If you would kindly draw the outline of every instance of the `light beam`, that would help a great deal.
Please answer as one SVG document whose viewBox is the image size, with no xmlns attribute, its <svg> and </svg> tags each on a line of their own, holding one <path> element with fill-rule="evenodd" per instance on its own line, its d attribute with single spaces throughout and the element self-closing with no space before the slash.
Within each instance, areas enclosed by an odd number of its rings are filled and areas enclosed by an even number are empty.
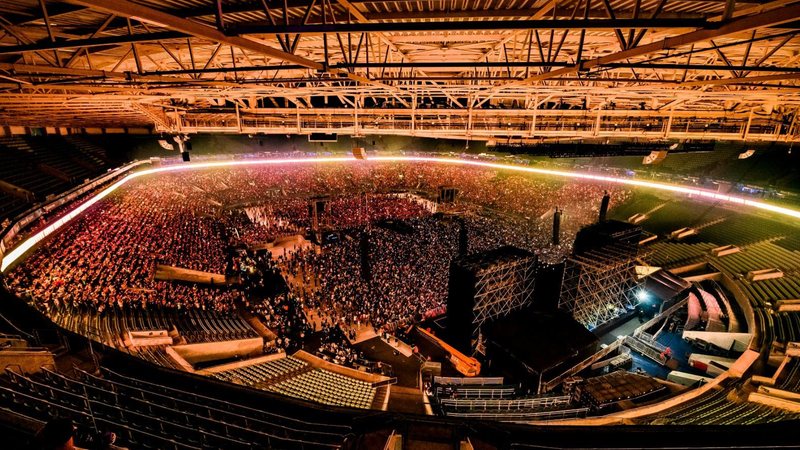
<svg viewBox="0 0 800 450">
<path fill-rule="evenodd" d="M 555 170 L 508 164 L 502 164 L 485 161 L 465 159 L 418 156 L 374 156 L 366 160 L 357 160 L 353 157 L 302 158 L 286 159 L 262 159 L 187 163 L 142 170 L 130 174 L 103 190 L 70 212 L 28 238 L 3 257 L 0 272 L 4 272 L 27 252 L 46 237 L 131 180 L 146 175 L 159 173 L 222 167 L 264 165 L 333 163 L 352 162 L 367 164 L 374 162 L 422 162 L 483 167 L 564 178 L 619 184 L 649 189 L 679 193 L 736 205 L 741 205 L 775 213 L 800 220 L 800 211 L 738 196 L 692 187 L 604 175 L 588 172 Z"/>
</svg>

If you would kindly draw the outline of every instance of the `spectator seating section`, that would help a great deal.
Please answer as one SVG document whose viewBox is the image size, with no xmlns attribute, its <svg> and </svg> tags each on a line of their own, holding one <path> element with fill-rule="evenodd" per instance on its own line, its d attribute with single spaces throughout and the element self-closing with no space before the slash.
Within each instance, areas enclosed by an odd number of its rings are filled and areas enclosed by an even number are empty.
<svg viewBox="0 0 800 450">
<path fill-rule="evenodd" d="M 80 183 L 102 170 L 102 166 L 95 166 L 83 159 L 78 159 L 76 153 L 64 139 L 59 136 L 49 136 L 40 138 L 34 137 L 29 137 L 25 138 L 21 141 L 39 164 L 44 164 L 66 175 L 71 183 Z"/>
<path fill-rule="evenodd" d="M 240 384 L 274 392 L 293 397 L 325 404 L 358 408 L 371 408 L 376 397 L 377 391 L 370 383 L 342 375 L 326 370 L 313 368 L 304 361 L 292 356 L 216 373 L 209 375 L 219 380 Z"/>
<path fill-rule="evenodd" d="M 28 202 L 20 198 L 8 194 L 4 192 L 0 191 L 0 219 L 5 218 L 11 218 L 15 217 L 26 210 L 30 206 Z"/>
<path fill-rule="evenodd" d="M 647 247 L 652 253 L 648 260 L 653 266 L 672 268 L 696 262 L 706 255 L 711 249 L 717 246 L 711 243 L 698 243 L 692 244 L 686 243 L 664 242 L 657 242 Z"/>
<path fill-rule="evenodd" d="M 135 351 L 135 355 L 154 364 L 179 370 L 183 370 L 184 369 L 166 354 L 166 345 L 161 345 L 159 346 L 149 346 L 137 347 Z"/>
<path fill-rule="evenodd" d="M 730 211 L 720 208 L 704 208 L 700 205 L 690 202 L 672 201 L 650 214 L 648 219 L 644 223 L 646 229 L 651 232 L 661 235 L 669 234 L 671 232 L 684 227 L 696 227 L 731 215 Z"/>
<path fill-rule="evenodd" d="M 16 138 L 0 138 L 0 179 L 14 185 L 32 192 L 36 195 L 36 200 L 43 200 L 47 195 L 66 190 L 70 187 L 69 183 L 41 171 L 32 155 L 24 149 L 25 145 Z"/>
<path fill-rule="evenodd" d="M 751 245 L 745 247 L 739 252 L 719 257 L 716 260 L 719 266 L 732 273 L 745 274 L 749 271 L 771 268 L 778 268 L 785 272 L 797 271 L 800 267 L 800 252 L 788 250 L 780 246 L 770 242 L 764 242 Z"/>
<path fill-rule="evenodd" d="M 242 367 L 222 372 L 218 372 L 211 375 L 215 378 L 224 381 L 251 386 L 260 386 L 280 378 L 308 367 L 307 363 L 291 356 L 261 363 Z"/>
<path fill-rule="evenodd" d="M 91 163 L 100 167 L 105 167 L 112 163 L 107 154 L 105 149 L 91 142 L 84 137 L 73 135 L 63 137 L 64 141 L 69 144 L 71 148 L 75 151 L 77 156 L 82 157 L 90 161 Z"/>
<path fill-rule="evenodd" d="M 733 401 L 729 398 L 731 393 L 737 386 L 734 385 L 720 389 L 712 389 L 689 401 L 652 416 L 646 417 L 645 422 L 662 424 L 666 423 L 678 425 L 745 425 L 776 422 L 786 420 L 795 420 L 800 418 L 800 414 L 790 413 L 786 411 L 754 403 Z"/>
<path fill-rule="evenodd" d="M 570 396 L 545 395 L 533 397 L 519 394 L 514 386 L 499 384 L 487 384 L 479 385 L 451 383 L 441 384 L 437 382 L 432 386 L 433 403 L 443 416 L 494 420 L 499 421 L 550 420 L 571 417 L 582 417 L 588 412 L 588 408 L 572 404 Z"/>
<path fill-rule="evenodd" d="M 0 180 L 32 192 L 34 197 L 27 200 L 19 198 L 0 192 L 0 218 L 11 218 L 27 209 L 36 201 L 43 201 L 48 195 L 60 193 L 83 182 L 84 180 L 98 176 L 113 165 L 103 149 L 79 137 L 48 136 L 44 137 L 0 137 Z"/>
<path fill-rule="evenodd" d="M 62 327 L 117 347 L 121 346 L 122 336 L 128 331 L 163 330 L 176 330 L 188 343 L 209 342 L 252 338 L 258 336 L 248 323 L 236 313 L 225 313 L 209 309 L 205 310 L 197 309 L 180 310 L 160 308 L 153 306 L 147 309 L 132 308 L 128 309 L 115 308 L 99 314 L 80 311 L 72 306 L 60 305 L 51 314 L 51 318 Z"/>
<path fill-rule="evenodd" d="M 735 215 L 729 219 L 702 229 L 700 233 L 703 240 L 741 246 L 746 246 L 756 243 L 775 239 L 777 244 L 791 250 L 796 250 L 800 248 L 792 247 L 790 237 L 797 233 L 797 227 L 752 215 L 747 216 Z"/>
<path fill-rule="evenodd" d="M 771 312 L 771 319 L 774 335 L 774 340 L 783 343 L 800 341 L 800 314 L 793 312 Z"/>
<path fill-rule="evenodd" d="M 784 275 L 784 277 L 780 278 L 751 282 L 742 279 L 737 281 L 740 286 L 750 298 L 754 301 L 756 305 L 764 307 L 774 305 L 776 301 L 786 299 L 796 299 L 800 298 L 800 275 Z"/>
<path fill-rule="evenodd" d="M 797 186 L 798 176 L 791 164 L 786 164 L 787 156 L 785 152 L 777 149 L 759 150 L 751 157 L 743 160 L 737 159 L 742 150 L 741 146 L 721 144 L 717 144 L 715 150 L 710 152 L 670 153 L 662 163 L 654 166 L 642 166 L 642 157 L 606 157 L 563 159 L 562 164 L 591 166 L 614 167 L 629 169 L 651 170 L 658 173 L 670 173 L 700 177 L 712 177 L 748 183 L 786 187 Z"/>
<path fill-rule="evenodd" d="M 783 370 L 787 374 L 782 379 L 778 385 L 779 389 L 800 393 L 800 359 L 796 358 L 792 358 Z"/>
<path fill-rule="evenodd" d="M 723 149 L 709 152 L 678 153 L 670 153 L 664 161 L 657 168 L 656 170 L 677 173 L 691 173 L 704 172 L 715 167 L 722 162 L 726 160 L 731 160 L 735 158 L 740 150 L 737 149 Z"/>
<path fill-rule="evenodd" d="M 774 341 L 784 343 L 800 340 L 800 314 L 792 312 L 778 312 L 774 310 L 775 303 L 780 300 L 800 298 L 800 250 L 785 244 L 786 238 L 796 239 L 797 231 L 792 231 L 789 226 L 778 225 L 766 220 L 754 218 L 764 223 L 748 226 L 738 226 L 734 228 L 732 237 L 741 232 L 752 237 L 740 240 L 762 239 L 758 241 L 743 245 L 738 252 L 721 256 L 714 256 L 709 253 L 710 249 L 720 244 L 728 244 L 732 239 L 721 240 L 726 236 L 718 236 L 719 241 L 712 243 L 692 243 L 658 242 L 648 246 L 651 252 L 647 257 L 650 264 L 669 268 L 701 262 L 708 262 L 731 277 L 751 303 L 755 313 L 762 349 L 768 351 Z M 783 271 L 783 277 L 749 282 L 746 278 L 748 271 L 773 268 Z M 757 231 L 752 227 L 761 227 Z"/>
<path fill-rule="evenodd" d="M 272 385 L 268 389 L 274 392 L 319 403 L 357 408 L 370 408 L 376 393 L 376 389 L 372 387 L 370 383 L 345 376 L 321 369 L 313 369 Z"/>
<path fill-rule="evenodd" d="M 300 449 L 337 448 L 348 428 L 342 426 L 312 423 L 293 418 L 229 403 L 222 399 L 184 392 L 125 376 L 124 381 L 110 380 L 77 370 L 73 378 L 44 368 L 41 375 L 27 376 L 8 371 L 4 386 L 0 387 L 0 399 L 5 405 L 28 415 L 44 420 L 57 416 L 72 418 L 76 423 L 115 431 L 121 437 L 119 444 L 134 448 L 207 448 L 248 449 L 275 448 Z"/>
</svg>

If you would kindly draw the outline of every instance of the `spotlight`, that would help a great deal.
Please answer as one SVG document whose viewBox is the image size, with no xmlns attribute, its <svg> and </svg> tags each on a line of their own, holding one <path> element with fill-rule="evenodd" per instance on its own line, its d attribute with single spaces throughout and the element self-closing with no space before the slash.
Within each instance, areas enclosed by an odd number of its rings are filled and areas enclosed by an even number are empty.
<svg viewBox="0 0 800 450">
<path fill-rule="evenodd" d="M 640 290 L 635 293 L 636 298 L 639 302 L 643 302 L 647 301 L 649 297 L 648 293 L 644 290 Z"/>
</svg>

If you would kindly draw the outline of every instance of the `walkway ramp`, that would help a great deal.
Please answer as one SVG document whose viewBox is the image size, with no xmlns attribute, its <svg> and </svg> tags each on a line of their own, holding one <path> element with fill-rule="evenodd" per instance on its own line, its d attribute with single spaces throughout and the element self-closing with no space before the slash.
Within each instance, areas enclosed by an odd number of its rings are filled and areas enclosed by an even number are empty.
<svg viewBox="0 0 800 450">
<path fill-rule="evenodd" d="M 205 284 L 213 286 L 222 286 L 228 284 L 224 274 L 212 273 L 159 264 L 156 268 L 155 277 L 156 280 L 174 281 L 182 281 L 201 284 Z"/>
</svg>

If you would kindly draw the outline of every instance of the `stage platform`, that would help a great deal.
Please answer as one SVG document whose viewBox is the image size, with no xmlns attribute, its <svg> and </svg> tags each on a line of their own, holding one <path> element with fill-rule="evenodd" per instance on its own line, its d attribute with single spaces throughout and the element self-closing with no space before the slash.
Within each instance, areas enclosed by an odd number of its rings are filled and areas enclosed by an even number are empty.
<svg viewBox="0 0 800 450">
<path fill-rule="evenodd" d="M 550 380 L 578 362 L 593 354 L 598 348 L 598 339 L 582 325 L 563 312 L 539 312 L 528 309 L 492 322 L 485 330 L 486 340 L 486 358 L 492 362 L 486 374 L 499 375 L 535 388 L 541 380 Z"/>
</svg>

